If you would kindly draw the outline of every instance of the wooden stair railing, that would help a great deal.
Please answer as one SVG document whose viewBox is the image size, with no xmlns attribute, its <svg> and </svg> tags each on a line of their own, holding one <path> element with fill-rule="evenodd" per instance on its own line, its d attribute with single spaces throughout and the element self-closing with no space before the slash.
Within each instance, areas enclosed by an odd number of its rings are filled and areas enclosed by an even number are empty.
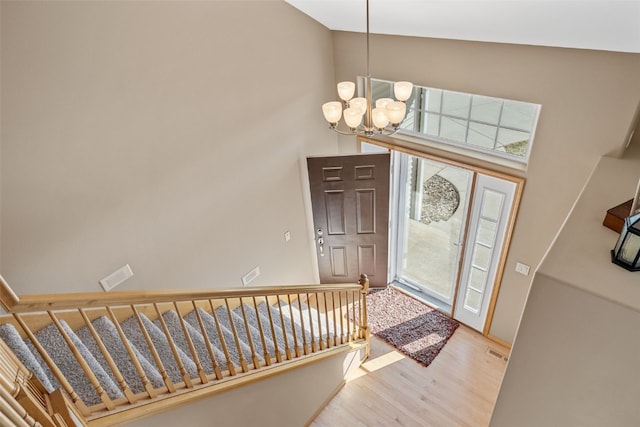
<svg viewBox="0 0 640 427">
<path fill-rule="evenodd" d="M 0 275 L 0 303 L 7 314 L 0 316 L 0 335 L 8 334 L 23 341 L 11 344 L 0 341 L 0 407 L 16 407 L 7 396 L 23 405 L 13 410 L 21 420 L 19 425 L 29 426 L 108 425 L 141 417 L 142 410 L 147 415 L 172 407 L 172 397 L 176 406 L 192 398 L 203 397 L 237 385 L 233 382 L 246 383 L 342 351 L 363 347 L 367 358 L 369 337 L 365 297 L 370 283 L 364 274 L 358 284 L 341 284 L 257 287 L 222 290 L 173 290 L 16 296 Z M 12 348 L 30 348 L 35 361 L 21 362 L 12 352 Z M 30 363 L 43 367 L 35 373 L 26 368 Z"/>
</svg>

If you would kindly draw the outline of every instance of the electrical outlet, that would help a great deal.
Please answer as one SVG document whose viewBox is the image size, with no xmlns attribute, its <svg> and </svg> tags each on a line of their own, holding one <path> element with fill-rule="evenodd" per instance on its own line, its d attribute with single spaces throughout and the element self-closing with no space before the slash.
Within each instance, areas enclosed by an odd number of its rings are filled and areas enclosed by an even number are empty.
<svg viewBox="0 0 640 427">
<path fill-rule="evenodd" d="M 515 270 L 517 272 L 526 276 L 528 276 L 530 270 L 530 266 L 519 262 L 517 262 Z"/>
<path fill-rule="evenodd" d="M 286 231 L 284 234 L 285 242 L 289 242 L 291 239 L 291 235 L 290 231 Z"/>
</svg>

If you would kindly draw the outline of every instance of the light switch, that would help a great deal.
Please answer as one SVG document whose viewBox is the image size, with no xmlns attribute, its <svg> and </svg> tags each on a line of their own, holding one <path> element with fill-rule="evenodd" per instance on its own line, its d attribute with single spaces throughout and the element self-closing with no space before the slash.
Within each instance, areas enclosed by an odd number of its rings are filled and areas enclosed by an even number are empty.
<svg viewBox="0 0 640 427">
<path fill-rule="evenodd" d="M 517 272 L 526 276 L 528 276 L 530 270 L 530 266 L 519 262 L 517 262 L 515 270 Z"/>
</svg>

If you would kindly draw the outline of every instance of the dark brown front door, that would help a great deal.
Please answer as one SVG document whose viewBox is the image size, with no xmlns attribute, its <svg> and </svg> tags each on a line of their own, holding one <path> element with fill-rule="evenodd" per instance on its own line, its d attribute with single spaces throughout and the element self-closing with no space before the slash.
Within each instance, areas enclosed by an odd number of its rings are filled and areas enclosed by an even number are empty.
<svg viewBox="0 0 640 427">
<path fill-rule="evenodd" d="M 382 287 L 387 285 L 389 207 L 390 153 L 326 157 L 315 157 L 307 159 L 314 222 L 316 246 L 321 283 L 343 283 L 356 282 L 362 272 L 368 275 L 371 286 Z"/>
</svg>

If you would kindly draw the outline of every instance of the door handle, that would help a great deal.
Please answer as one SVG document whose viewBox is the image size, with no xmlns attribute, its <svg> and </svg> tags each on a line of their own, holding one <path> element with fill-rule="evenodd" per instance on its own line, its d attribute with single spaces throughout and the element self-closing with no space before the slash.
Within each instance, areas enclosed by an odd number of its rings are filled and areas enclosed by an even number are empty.
<svg viewBox="0 0 640 427">
<path fill-rule="evenodd" d="M 320 256 L 324 256 L 324 250 L 323 246 L 324 244 L 323 231 L 321 228 L 317 228 L 316 233 L 318 237 L 317 240 L 319 247 L 319 252 Z"/>
</svg>

